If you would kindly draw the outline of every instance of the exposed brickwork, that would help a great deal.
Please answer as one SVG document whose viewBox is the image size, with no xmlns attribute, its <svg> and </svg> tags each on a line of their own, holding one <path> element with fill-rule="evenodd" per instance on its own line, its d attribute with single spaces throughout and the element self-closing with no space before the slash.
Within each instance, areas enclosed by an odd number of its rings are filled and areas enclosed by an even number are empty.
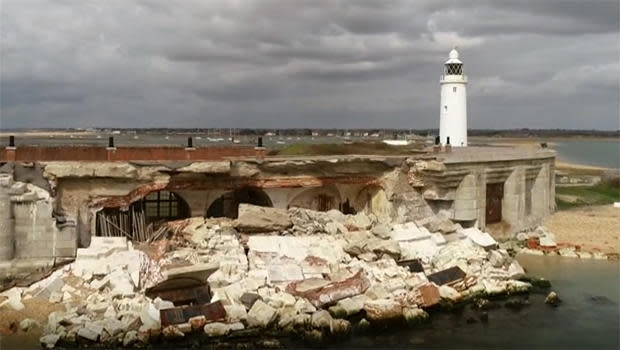
<svg viewBox="0 0 620 350">
<path fill-rule="evenodd" d="M 221 160 L 230 157 L 256 157 L 256 152 L 253 147 L 234 146 L 226 147 L 206 147 L 189 149 L 174 147 L 120 147 L 113 149 L 107 149 L 103 147 L 81 146 L 65 146 L 37 147 L 23 146 L 12 150 L 6 148 L 0 149 L 0 161 L 22 161 L 26 162 L 35 161 L 122 161 L 155 160 L 159 161 L 172 160 Z"/>
</svg>

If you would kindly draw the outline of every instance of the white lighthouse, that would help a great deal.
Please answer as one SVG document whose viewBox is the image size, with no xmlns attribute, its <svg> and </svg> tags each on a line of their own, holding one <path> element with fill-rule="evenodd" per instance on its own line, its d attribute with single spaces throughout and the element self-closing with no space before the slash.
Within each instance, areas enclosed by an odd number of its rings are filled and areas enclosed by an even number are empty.
<svg viewBox="0 0 620 350">
<path fill-rule="evenodd" d="M 467 78 L 463 73 L 463 63 L 459 59 L 459 54 L 455 47 L 449 54 L 449 58 L 444 65 L 444 73 L 440 79 L 441 90 L 440 119 L 440 143 L 443 145 L 449 144 L 455 147 L 463 147 L 467 146 L 467 111 L 466 94 Z"/>
</svg>

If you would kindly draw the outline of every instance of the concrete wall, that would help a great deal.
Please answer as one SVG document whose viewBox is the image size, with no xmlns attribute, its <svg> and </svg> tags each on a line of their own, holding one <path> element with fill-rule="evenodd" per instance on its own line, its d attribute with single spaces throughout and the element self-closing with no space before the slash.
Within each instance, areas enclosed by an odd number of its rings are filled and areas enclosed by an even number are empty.
<svg viewBox="0 0 620 350">
<path fill-rule="evenodd" d="M 440 203 L 450 203 L 447 209 L 450 213 L 453 220 L 458 221 L 464 226 L 471 224 L 482 229 L 492 230 L 494 235 L 498 238 L 507 238 L 515 233 L 532 228 L 538 225 L 555 210 L 555 184 L 552 176 L 554 159 L 547 159 L 511 161 L 476 164 L 457 164 L 449 166 L 446 173 L 459 173 L 466 172 L 456 186 L 446 180 L 445 187 L 436 192 L 441 193 Z M 487 183 L 503 183 L 504 189 L 502 204 L 502 220 L 501 225 L 494 225 L 491 229 L 486 223 L 486 189 Z M 528 201 L 532 206 L 528 212 Z"/>
</svg>

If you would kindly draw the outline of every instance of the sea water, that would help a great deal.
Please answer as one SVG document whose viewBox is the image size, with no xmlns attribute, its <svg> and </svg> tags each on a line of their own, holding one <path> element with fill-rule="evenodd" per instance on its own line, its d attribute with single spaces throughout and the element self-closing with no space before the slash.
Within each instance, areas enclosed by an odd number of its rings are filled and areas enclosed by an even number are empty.
<svg viewBox="0 0 620 350">
<path fill-rule="evenodd" d="M 620 168 L 620 140 L 602 140 L 598 141 L 582 140 L 571 140 L 569 141 L 561 141 L 555 142 L 555 148 L 558 152 L 558 156 L 561 160 L 573 163 L 589 165 L 616 169 Z"/>
<path fill-rule="evenodd" d="M 422 328 L 389 330 L 361 336 L 355 334 L 345 342 L 333 345 L 332 349 L 425 349 L 429 348 L 444 349 L 506 349 L 510 348 L 525 349 L 620 349 L 620 263 L 616 262 L 556 257 L 524 256 L 517 257 L 529 275 L 547 277 L 552 283 L 551 290 L 556 291 L 563 301 L 556 309 L 543 303 L 548 291 L 529 294 L 529 305 L 519 311 L 512 311 L 504 307 L 488 311 L 489 318 L 488 323 L 479 322 L 468 323 L 468 319 L 474 314 L 467 305 L 461 313 L 433 313 L 430 324 Z"/>
</svg>

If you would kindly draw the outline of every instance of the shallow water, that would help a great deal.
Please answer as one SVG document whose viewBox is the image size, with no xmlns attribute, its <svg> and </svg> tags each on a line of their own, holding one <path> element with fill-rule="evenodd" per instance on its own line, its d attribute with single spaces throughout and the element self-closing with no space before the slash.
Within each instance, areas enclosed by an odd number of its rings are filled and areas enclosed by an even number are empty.
<svg viewBox="0 0 620 350">
<path fill-rule="evenodd" d="M 468 305 L 461 314 L 433 313 L 431 324 L 423 329 L 404 329 L 365 336 L 354 336 L 346 342 L 335 345 L 333 349 L 354 348 L 391 348 L 395 349 L 408 348 L 477 349 L 531 348 L 550 349 L 618 349 L 620 345 L 620 313 L 619 309 L 620 297 L 620 263 L 616 262 L 584 260 L 556 257 L 520 256 L 519 260 L 529 273 L 534 276 L 542 276 L 548 278 L 552 284 L 551 290 L 558 292 L 563 302 L 559 307 L 553 308 L 544 304 L 545 293 L 534 293 L 529 296 L 530 305 L 517 312 L 502 308 L 489 311 L 489 323 L 478 322 L 469 324 L 465 320 L 475 315 Z M 598 297 L 596 301 L 591 298 Z"/>
<path fill-rule="evenodd" d="M 603 140 L 597 141 L 576 140 L 572 141 L 557 141 L 555 147 L 558 153 L 558 157 L 569 162 L 616 169 L 620 169 L 620 141 L 616 140 Z"/>
</svg>

